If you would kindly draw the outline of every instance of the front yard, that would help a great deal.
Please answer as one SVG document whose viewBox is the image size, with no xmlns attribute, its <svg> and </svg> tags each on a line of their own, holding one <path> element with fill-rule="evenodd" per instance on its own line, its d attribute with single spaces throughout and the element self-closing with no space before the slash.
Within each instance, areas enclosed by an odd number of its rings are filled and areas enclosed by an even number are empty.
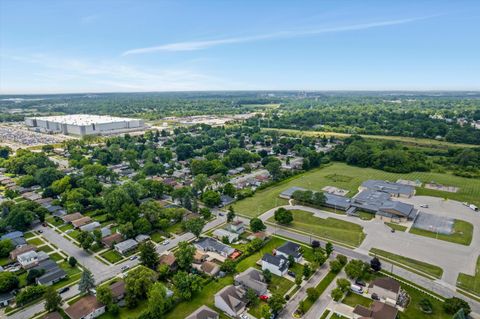
<svg viewBox="0 0 480 319">
<path fill-rule="evenodd" d="M 118 262 L 124 258 L 121 254 L 114 250 L 109 250 L 99 255 L 101 256 L 109 262 L 113 264 L 114 264 L 117 262 Z"/>
</svg>

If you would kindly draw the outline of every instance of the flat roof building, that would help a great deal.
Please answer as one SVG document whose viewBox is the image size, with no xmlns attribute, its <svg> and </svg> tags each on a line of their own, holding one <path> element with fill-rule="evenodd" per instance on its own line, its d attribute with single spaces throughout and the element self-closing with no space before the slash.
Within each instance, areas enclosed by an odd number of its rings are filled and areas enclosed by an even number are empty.
<svg viewBox="0 0 480 319">
<path fill-rule="evenodd" d="M 101 115 L 77 114 L 73 114 L 69 115 L 36 117 L 25 117 L 25 123 L 26 125 L 39 131 L 59 133 L 70 135 L 76 135 L 80 136 L 89 135 L 100 135 L 125 132 L 140 130 L 145 127 L 144 121 L 140 119 L 107 116 Z"/>
</svg>

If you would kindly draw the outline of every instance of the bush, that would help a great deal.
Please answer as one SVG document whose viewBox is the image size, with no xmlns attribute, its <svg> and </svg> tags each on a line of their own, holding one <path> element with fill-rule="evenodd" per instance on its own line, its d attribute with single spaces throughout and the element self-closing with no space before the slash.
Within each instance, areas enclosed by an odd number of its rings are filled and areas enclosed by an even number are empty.
<svg viewBox="0 0 480 319">
<path fill-rule="evenodd" d="M 444 311 L 448 314 L 452 315 L 459 311 L 461 309 L 465 310 L 464 311 L 465 315 L 468 315 L 471 311 L 469 304 L 465 301 L 461 299 L 456 297 L 452 297 L 452 298 L 445 299 L 443 306 Z"/>
<path fill-rule="evenodd" d="M 320 294 L 318 290 L 315 288 L 311 287 L 306 290 L 308 298 L 312 301 L 314 302 L 315 301 L 319 298 Z"/>
<path fill-rule="evenodd" d="M 22 290 L 17 294 L 16 298 L 16 302 L 20 305 L 25 305 L 25 304 L 35 300 L 42 297 L 45 293 L 46 287 L 41 285 L 37 285 L 39 286 L 29 286 Z"/>
<path fill-rule="evenodd" d="M 18 287 L 19 283 L 18 279 L 13 273 L 9 272 L 1 272 L 0 275 L 0 293 L 3 293 L 8 292 Z"/>
</svg>

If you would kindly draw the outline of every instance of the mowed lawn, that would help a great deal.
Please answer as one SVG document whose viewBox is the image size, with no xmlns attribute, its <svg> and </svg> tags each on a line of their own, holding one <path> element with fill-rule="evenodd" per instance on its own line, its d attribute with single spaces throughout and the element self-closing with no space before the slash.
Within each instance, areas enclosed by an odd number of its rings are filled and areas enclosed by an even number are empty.
<svg viewBox="0 0 480 319">
<path fill-rule="evenodd" d="M 286 227 L 315 235 L 319 237 L 353 246 L 358 247 L 366 236 L 363 232 L 363 228 L 357 224 L 333 218 L 328 218 L 324 219 L 314 216 L 312 213 L 300 210 L 292 210 L 294 221 Z M 268 221 L 275 223 L 274 217 L 271 217 Z"/>
<path fill-rule="evenodd" d="M 468 246 L 471 243 L 473 234 L 473 226 L 471 223 L 461 220 L 454 220 L 453 233 L 451 234 L 438 234 L 434 232 L 416 228 L 411 228 L 410 233 L 432 238 L 436 238 L 437 239 L 451 242 Z"/>
<path fill-rule="evenodd" d="M 480 256 L 477 260 L 475 275 L 471 275 L 463 273 L 460 273 L 457 280 L 457 286 L 467 291 L 475 294 L 480 296 Z"/>
<path fill-rule="evenodd" d="M 443 274 L 443 269 L 435 265 L 413 259 L 399 255 L 395 254 L 376 248 L 372 248 L 370 251 L 371 253 L 377 255 L 379 258 L 384 257 L 396 263 L 397 264 L 404 265 L 413 269 L 427 274 L 432 276 L 436 278 L 441 278 Z"/>
<path fill-rule="evenodd" d="M 324 167 L 309 171 L 286 180 L 274 186 L 256 192 L 254 196 L 238 201 L 233 205 L 237 213 L 253 217 L 258 216 L 270 209 L 282 205 L 287 205 L 287 201 L 278 197 L 281 192 L 291 187 L 296 186 L 318 191 L 327 186 L 334 186 L 351 191 L 346 195 L 350 197 L 357 193 L 359 185 L 365 180 L 372 179 L 388 180 L 394 182 L 399 179 L 418 180 L 424 182 L 434 182 L 450 186 L 456 186 L 460 188 L 459 193 L 451 193 L 421 188 L 417 188 L 417 195 L 426 195 L 457 200 L 463 202 L 468 202 L 480 206 L 480 179 L 470 179 L 456 176 L 449 174 L 425 172 L 414 172 L 406 174 L 397 174 L 369 168 L 363 168 L 352 166 L 342 163 L 335 162 Z"/>
</svg>

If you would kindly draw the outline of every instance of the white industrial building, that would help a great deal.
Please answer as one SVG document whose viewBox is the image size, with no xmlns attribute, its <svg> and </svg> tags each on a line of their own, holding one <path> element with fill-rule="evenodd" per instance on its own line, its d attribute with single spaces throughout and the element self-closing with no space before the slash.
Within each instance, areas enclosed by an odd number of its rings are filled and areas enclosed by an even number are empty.
<svg viewBox="0 0 480 319">
<path fill-rule="evenodd" d="M 80 114 L 75 114 L 71 115 L 54 116 L 38 117 L 25 117 L 25 123 L 26 125 L 36 130 L 46 132 L 61 133 L 67 135 L 77 135 L 81 136 L 88 135 L 101 135 L 126 132 L 140 130 L 145 127 L 144 121 L 140 119 L 117 117 L 96 115 Z"/>
</svg>

